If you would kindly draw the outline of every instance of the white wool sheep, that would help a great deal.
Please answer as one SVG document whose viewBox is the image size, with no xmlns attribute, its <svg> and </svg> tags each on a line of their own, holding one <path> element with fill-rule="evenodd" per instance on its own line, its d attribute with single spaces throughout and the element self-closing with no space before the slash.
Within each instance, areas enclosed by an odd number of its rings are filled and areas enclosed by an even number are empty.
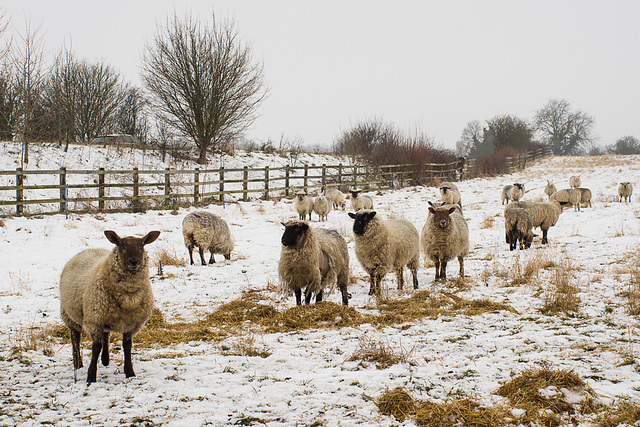
<svg viewBox="0 0 640 427">
<path fill-rule="evenodd" d="M 419 264 L 420 249 L 418 232 L 415 226 L 408 221 L 399 219 L 382 220 L 373 210 L 364 209 L 354 213 L 348 213 L 354 220 L 353 230 L 354 234 L 356 255 L 363 268 L 370 276 L 371 287 L 369 294 L 380 295 L 382 278 L 389 272 L 395 271 L 399 290 L 404 286 L 403 269 L 405 264 L 412 273 L 414 289 L 418 289 L 417 269 Z"/>
<path fill-rule="evenodd" d="M 316 296 L 316 303 L 321 301 L 325 290 L 330 291 L 337 285 L 341 292 L 343 305 L 348 305 L 349 259 L 347 244 L 345 240 L 338 232 L 321 228 L 312 229 L 306 221 L 292 220 L 282 224 L 286 227 L 281 239 L 282 246 L 278 269 L 281 287 L 282 291 L 291 292 L 295 294 L 297 306 L 302 304 L 302 289 L 305 288 L 305 303 L 309 304 L 314 293 Z"/>
<path fill-rule="evenodd" d="M 296 192 L 295 208 L 299 215 L 299 220 L 306 220 L 308 215 L 308 219 L 311 220 L 311 214 L 313 210 L 313 199 L 307 196 L 306 192 L 302 191 Z"/>
<path fill-rule="evenodd" d="M 547 180 L 547 184 L 545 187 L 544 192 L 548 197 L 550 200 L 551 195 L 557 191 L 555 186 L 552 181 L 553 180 Z"/>
<path fill-rule="evenodd" d="M 571 188 L 576 188 L 580 187 L 581 183 L 580 176 L 578 175 L 573 175 L 575 176 L 571 176 L 569 180 L 569 184 Z"/>
<path fill-rule="evenodd" d="M 230 255 L 234 248 L 234 241 L 231 236 L 229 228 L 227 224 L 223 219 L 216 215 L 205 211 L 198 211 L 186 215 L 182 223 L 182 229 L 185 245 L 189 251 L 190 263 L 194 266 L 193 253 L 193 248 L 198 247 L 202 265 L 205 265 L 204 251 L 208 250 L 210 253 L 209 265 L 215 263 L 214 254 L 221 254 L 229 261 Z"/>
<path fill-rule="evenodd" d="M 154 303 L 149 278 L 148 257 L 143 247 L 156 240 L 161 231 L 152 231 L 142 238 L 132 236 L 121 238 L 114 231 L 108 230 L 103 233 L 110 242 L 116 245 L 113 250 L 101 249 L 87 249 L 77 254 L 65 265 L 60 278 L 60 296 L 61 318 L 70 331 L 74 368 L 78 369 L 83 366 L 80 346 L 82 331 L 86 331 L 92 339 L 92 354 L 86 382 L 91 383 L 96 381 L 98 357 L 102 354 L 101 361 L 104 366 L 109 365 L 109 333 L 114 332 L 123 333 L 124 372 L 127 378 L 135 376 L 131 358 L 132 338 L 143 326 L 152 313 Z"/>
<path fill-rule="evenodd" d="M 435 280 L 446 280 L 446 268 L 448 261 L 457 258 L 459 262 L 459 267 L 460 277 L 464 277 L 464 257 L 468 256 L 469 248 L 469 235 L 467 222 L 455 207 L 439 207 L 430 202 L 429 213 L 425 224 L 422 229 L 421 236 L 421 243 L 423 251 L 435 264 Z"/>
<path fill-rule="evenodd" d="M 618 194 L 620 198 L 620 202 L 625 201 L 625 203 L 629 203 L 631 201 L 631 197 L 633 189 L 633 187 L 631 182 L 621 182 L 618 187 Z"/>
<path fill-rule="evenodd" d="M 585 205 L 587 207 L 592 207 L 591 201 L 592 195 L 590 189 L 586 188 L 577 188 L 578 191 L 580 191 L 581 197 L 581 203 Z"/>
<path fill-rule="evenodd" d="M 351 190 L 351 208 L 356 212 L 362 209 L 373 209 L 373 201 L 371 197 L 367 195 L 362 195 L 359 193 L 363 190 Z"/>
<path fill-rule="evenodd" d="M 534 236 L 535 236 L 532 231 L 533 223 L 530 214 L 525 209 L 519 208 L 515 208 L 505 211 L 505 231 L 506 243 L 510 244 L 510 249 L 512 252 L 520 241 L 519 248 L 522 249 L 527 249 L 531 246 Z"/>
<path fill-rule="evenodd" d="M 334 187 L 328 187 L 325 191 L 325 195 L 331 200 L 333 205 L 333 209 L 339 209 L 344 210 L 346 207 L 346 202 L 345 195 L 338 189 Z"/>
<path fill-rule="evenodd" d="M 580 207 L 582 198 L 582 194 L 580 190 L 576 188 L 572 188 L 568 189 L 563 189 L 558 191 L 551 195 L 550 200 L 558 201 L 563 208 L 568 205 L 574 206 L 574 211 L 580 211 Z"/>
<path fill-rule="evenodd" d="M 319 221 L 326 221 L 328 214 L 332 208 L 332 203 L 329 198 L 323 195 L 319 195 L 314 199 L 313 209 L 315 213 L 319 215 Z"/>
<path fill-rule="evenodd" d="M 462 207 L 461 198 L 460 192 L 455 184 L 448 182 L 444 182 L 440 184 L 439 189 L 441 196 L 441 201 L 445 203 L 452 204 L 456 204 Z"/>
<path fill-rule="evenodd" d="M 548 242 L 547 235 L 549 228 L 556 224 L 562 211 L 562 208 L 559 202 L 555 201 L 541 202 L 519 201 L 510 203 L 505 207 L 504 214 L 506 218 L 509 209 L 520 208 L 525 209 L 531 216 L 533 227 L 538 227 L 543 231 L 542 244 L 547 244 Z"/>
</svg>

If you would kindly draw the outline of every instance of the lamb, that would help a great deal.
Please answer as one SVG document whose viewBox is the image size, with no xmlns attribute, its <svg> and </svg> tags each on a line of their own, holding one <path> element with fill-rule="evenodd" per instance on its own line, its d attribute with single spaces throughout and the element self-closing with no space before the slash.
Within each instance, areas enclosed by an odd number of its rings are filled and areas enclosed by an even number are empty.
<svg viewBox="0 0 640 427">
<path fill-rule="evenodd" d="M 323 195 L 318 195 L 315 199 L 313 206 L 313 210 L 317 213 L 319 217 L 319 221 L 326 221 L 328 214 L 332 208 L 332 203 L 327 197 Z"/>
<path fill-rule="evenodd" d="M 505 219 L 510 209 L 519 208 L 525 209 L 531 216 L 533 227 L 538 227 L 543 231 L 542 244 L 547 244 L 548 242 L 547 235 L 549 228 L 556 224 L 562 211 L 562 208 L 559 202 L 553 200 L 546 202 L 539 202 L 519 201 L 509 203 L 504 209 Z"/>
<path fill-rule="evenodd" d="M 515 183 L 512 185 L 506 185 L 503 189 L 501 196 L 501 204 L 505 204 L 505 200 L 508 204 L 508 202 L 513 201 L 517 201 L 522 198 L 525 192 L 524 184 Z"/>
<path fill-rule="evenodd" d="M 620 198 L 620 202 L 622 202 L 624 198 L 625 202 L 625 203 L 629 203 L 631 201 L 631 197 L 633 189 L 632 183 L 630 182 L 621 182 L 618 187 L 618 193 Z"/>
<path fill-rule="evenodd" d="M 554 200 L 560 203 L 561 206 L 564 207 L 570 204 L 574 207 L 574 211 L 580 211 L 580 206 L 582 198 L 582 194 L 580 190 L 576 188 L 572 188 L 570 189 L 566 189 L 560 190 L 555 193 L 551 195 L 550 200 Z"/>
<path fill-rule="evenodd" d="M 296 192 L 296 197 L 295 208 L 299 215 L 299 220 L 306 220 L 307 214 L 310 221 L 311 219 L 311 214 L 313 210 L 313 200 L 305 194 L 307 193 L 303 191 Z"/>
<path fill-rule="evenodd" d="M 330 290 L 336 285 L 341 291 L 343 305 L 348 305 L 349 257 L 346 241 L 337 231 L 320 228 L 312 229 L 307 222 L 298 220 L 292 220 L 282 224 L 286 227 L 281 239 L 282 247 L 278 268 L 279 276 L 282 290 L 293 292 L 296 298 L 296 305 L 302 305 L 302 289 L 305 288 L 305 303 L 309 304 L 314 293 L 316 296 L 316 303 L 322 300 L 324 289 Z"/>
<path fill-rule="evenodd" d="M 331 200 L 333 205 L 333 209 L 338 209 L 345 210 L 346 204 L 345 195 L 341 191 L 334 187 L 328 187 L 325 191 L 325 195 Z"/>
<path fill-rule="evenodd" d="M 102 355 L 101 360 L 104 367 L 109 365 L 109 332 L 123 333 L 124 371 L 127 378 L 135 376 L 131 359 L 132 338 L 143 326 L 152 313 L 154 302 L 149 279 L 148 258 L 143 246 L 155 242 L 161 231 L 152 231 L 142 238 L 132 236 L 121 238 L 112 229 L 104 232 L 108 240 L 117 246 L 112 250 L 102 249 L 87 249 L 77 254 L 65 265 L 60 278 L 60 291 L 61 317 L 70 332 L 73 356 L 74 370 L 83 366 L 80 348 L 81 337 L 83 329 L 89 334 L 92 340 L 92 354 L 87 377 L 87 383 L 96 382 L 98 356 Z"/>
<path fill-rule="evenodd" d="M 516 248 L 518 241 L 520 242 L 519 246 L 520 250 L 530 248 L 534 235 L 532 231 L 533 224 L 531 216 L 525 209 L 519 208 L 513 208 L 505 212 L 505 231 L 506 243 L 510 244 L 510 249 L 512 252 Z"/>
<path fill-rule="evenodd" d="M 444 182 L 440 184 L 439 188 L 441 196 L 441 201 L 450 204 L 456 204 L 462 207 L 461 200 L 461 196 L 459 191 L 456 185 L 452 183 L 448 182 Z"/>
<path fill-rule="evenodd" d="M 461 214 L 453 207 L 439 207 L 430 202 L 429 213 L 426 222 L 422 229 L 421 236 L 421 243 L 423 251 L 435 264 L 435 280 L 446 280 L 446 268 L 448 261 L 458 257 L 460 277 L 464 277 L 464 257 L 468 256 L 469 250 L 469 235 L 467 222 Z"/>
<path fill-rule="evenodd" d="M 408 221 L 400 219 L 392 219 L 384 220 L 377 216 L 374 210 L 364 209 L 354 213 L 348 213 L 354 221 L 353 229 L 355 241 L 355 250 L 357 258 L 365 271 L 369 274 L 371 285 L 369 295 L 380 295 L 382 278 L 390 271 L 395 271 L 399 290 L 404 286 L 403 269 L 405 264 L 412 273 L 414 289 L 418 289 L 417 269 L 419 264 L 420 249 L 419 244 L 419 235 L 415 226 Z"/>
<path fill-rule="evenodd" d="M 210 253 L 209 265 L 215 263 L 214 254 L 221 254 L 229 261 L 230 255 L 234 248 L 234 241 L 231 236 L 229 228 L 227 224 L 223 219 L 216 215 L 205 211 L 198 211 L 189 214 L 183 219 L 182 228 L 185 245 L 188 249 L 191 265 L 194 265 L 193 252 L 194 247 L 198 247 L 201 261 L 201 265 L 205 265 L 204 251 L 208 250 Z"/>
<path fill-rule="evenodd" d="M 571 176 L 569 180 L 569 184 L 571 188 L 576 188 L 580 187 L 581 183 L 580 176 L 578 175 L 573 175 L 575 176 Z"/>
<path fill-rule="evenodd" d="M 551 195 L 557 191 L 555 186 L 551 180 L 547 180 L 547 184 L 544 190 L 544 192 L 548 197 L 550 200 Z"/>
<path fill-rule="evenodd" d="M 357 212 L 362 209 L 373 209 L 373 202 L 371 197 L 366 195 L 360 195 L 361 190 L 351 190 L 351 206 L 353 210 Z"/>
</svg>

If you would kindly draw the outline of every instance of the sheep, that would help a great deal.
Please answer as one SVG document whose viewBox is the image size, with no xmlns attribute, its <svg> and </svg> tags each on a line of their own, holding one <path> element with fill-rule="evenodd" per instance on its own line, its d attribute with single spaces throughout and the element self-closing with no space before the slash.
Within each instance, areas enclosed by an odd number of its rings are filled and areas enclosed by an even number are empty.
<svg viewBox="0 0 640 427">
<path fill-rule="evenodd" d="M 346 204 L 345 195 L 338 189 L 334 187 L 328 187 L 325 191 L 325 195 L 331 200 L 333 205 L 333 209 L 338 209 L 345 210 Z"/>
<path fill-rule="evenodd" d="M 550 200 L 554 200 L 560 203 L 563 208 L 569 204 L 573 206 L 575 211 L 580 211 L 580 206 L 582 198 L 582 192 L 576 188 L 571 188 L 567 189 L 560 190 L 551 195 Z"/>
<path fill-rule="evenodd" d="M 441 201 L 450 204 L 457 204 L 462 208 L 461 197 L 460 192 L 455 184 L 448 182 L 444 182 L 440 184 L 439 188 L 441 196 Z"/>
<path fill-rule="evenodd" d="M 429 213 L 426 222 L 421 231 L 421 243 L 423 251 L 435 264 L 435 280 L 446 280 L 446 268 L 448 261 L 457 257 L 459 264 L 459 271 L 460 277 L 464 277 L 464 257 L 468 256 L 469 250 L 469 235 L 467 223 L 462 214 L 453 207 L 439 207 L 430 202 Z"/>
<path fill-rule="evenodd" d="M 569 184 L 571 188 L 576 188 L 580 187 L 581 183 L 580 176 L 578 175 L 573 175 L 575 176 L 571 176 L 569 180 Z"/>
<path fill-rule="evenodd" d="M 520 208 L 524 209 L 530 214 L 532 221 L 532 226 L 540 228 L 543 231 L 542 244 L 547 244 L 548 242 L 547 235 L 549 228 L 556 224 L 562 211 L 562 208 L 559 202 L 551 200 L 553 201 L 541 202 L 519 201 L 510 203 L 505 207 L 504 214 L 506 218 L 509 209 Z"/>
<path fill-rule="evenodd" d="M 307 214 L 310 221 L 311 219 L 311 214 L 313 210 L 313 199 L 307 196 L 306 192 L 302 191 L 296 192 L 295 208 L 299 215 L 299 220 L 306 220 Z"/>
<path fill-rule="evenodd" d="M 343 305 L 348 305 L 349 257 L 346 241 L 337 231 L 320 228 L 312 229 L 306 221 L 292 220 L 282 224 L 286 227 L 281 239 L 282 247 L 278 268 L 281 290 L 295 293 L 297 306 L 302 304 L 302 288 L 305 288 L 305 303 L 309 304 L 314 293 L 316 296 L 316 303 L 322 300 L 324 289 L 330 290 L 337 285 L 341 292 Z"/>
<path fill-rule="evenodd" d="M 532 231 L 533 224 L 531 216 L 525 209 L 519 208 L 514 208 L 508 210 L 505 214 L 505 231 L 506 243 L 510 244 L 510 249 L 512 252 L 516 248 L 518 241 L 520 242 L 519 246 L 520 250 L 530 248 L 530 247 L 535 236 Z"/>
<path fill-rule="evenodd" d="M 205 211 L 198 211 L 186 215 L 182 223 L 182 228 L 185 245 L 188 249 L 190 260 L 190 264 L 194 266 L 193 251 L 194 247 L 198 247 L 201 261 L 201 265 L 205 265 L 204 251 L 208 250 L 210 253 L 209 265 L 215 263 L 214 254 L 218 253 L 224 255 L 225 259 L 230 260 L 230 255 L 234 248 L 234 241 L 231 236 L 229 228 L 227 224 L 223 219 L 216 215 Z"/>
<path fill-rule="evenodd" d="M 620 202 L 622 202 L 624 198 L 625 202 L 625 203 L 629 203 L 631 201 L 631 197 L 633 189 L 632 183 L 630 182 L 621 182 L 618 187 L 618 193 L 620 198 Z"/>
<path fill-rule="evenodd" d="M 74 370 L 83 367 L 80 346 L 82 331 L 86 331 L 92 339 L 92 354 L 87 377 L 87 383 L 96 382 L 98 356 L 102 355 L 101 360 L 104 367 L 109 365 L 109 333 L 114 332 L 123 333 L 124 371 L 127 378 L 135 376 L 131 359 L 132 338 L 143 326 L 151 314 L 154 306 L 153 296 L 149 280 L 148 259 L 144 246 L 153 242 L 159 237 L 161 231 L 152 231 L 141 238 L 131 236 L 120 238 L 115 231 L 109 230 L 103 232 L 110 242 L 116 245 L 113 250 L 103 249 L 87 249 L 77 254 L 65 265 L 60 278 L 60 303 L 62 320 L 70 331 Z"/>
<path fill-rule="evenodd" d="M 592 194 L 589 188 L 578 188 L 576 189 L 580 191 L 581 197 L 581 203 L 590 208 L 592 207 L 591 200 Z"/>
<path fill-rule="evenodd" d="M 525 191 L 524 184 L 515 183 L 512 185 L 506 185 L 503 189 L 501 196 L 501 204 L 505 204 L 505 202 L 516 201 L 523 197 Z"/>
<path fill-rule="evenodd" d="M 399 219 L 390 219 L 384 220 L 377 216 L 374 210 L 364 209 L 354 213 L 348 213 L 354 221 L 353 229 L 355 242 L 355 250 L 357 258 L 364 270 L 369 274 L 371 286 L 368 294 L 380 296 L 382 278 L 390 271 L 395 271 L 399 290 L 404 286 L 403 269 L 405 264 L 412 273 L 414 289 L 418 289 L 417 269 L 419 264 L 420 249 L 419 244 L 419 235 L 415 226 L 408 221 Z"/>
<path fill-rule="evenodd" d="M 547 180 L 547 184 L 545 187 L 544 192 L 548 197 L 550 200 L 551 195 L 557 191 L 555 186 L 551 180 Z"/>
<path fill-rule="evenodd" d="M 332 204 L 330 200 L 326 196 L 322 195 L 318 195 L 315 199 L 313 206 L 313 210 L 317 213 L 319 217 L 319 221 L 326 221 L 328 214 L 332 208 Z"/>
<path fill-rule="evenodd" d="M 358 194 L 363 190 L 351 190 L 351 208 L 356 212 L 362 209 L 373 209 L 373 202 L 370 196 Z"/>
</svg>

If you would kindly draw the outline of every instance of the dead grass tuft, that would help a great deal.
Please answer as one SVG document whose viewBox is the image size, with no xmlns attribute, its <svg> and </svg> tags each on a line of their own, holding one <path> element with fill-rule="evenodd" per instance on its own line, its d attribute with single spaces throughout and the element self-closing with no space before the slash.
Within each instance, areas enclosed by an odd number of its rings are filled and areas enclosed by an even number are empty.
<svg viewBox="0 0 640 427">
<path fill-rule="evenodd" d="M 482 230 L 483 229 L 489 229 L 493 227 L 495 221 L 495 217 L 493 216 L 486 216 L 483 220 L 480 226 Z"/>
<path fill-rule="evenodd" d="M 155 266 L 159 267 L 164 266 L 171 266 L 184 267 L 187 263 L 184 257 L 179 256 L 175 248 L 168 248 L 164 247 L 155 253 L 154 262 Z"/>
<path fill-rule="evenodd" d="M 637 249 L 626 256 L 627 261 L 625 267 L 620 273 L 629 275 L 629 279 L 626 282 L 626 289 L 621 294 L 626 300 L 627 310 L 629 314 L 634 315 L 640 314 L 640 249 Z"/>
<path fill-rule="evenodd" d="M 541 309 L 542 313 L 550 314 L 557 313 L 574 314 L 578 312 L 580 306 L 579 289 L 576 283 L 576 269 L 569 260 L 565 260 L 563 263 L 553 270 L 550 282 L 549 288 L 545 294 L 545 301 L 544 305 Z"/>
<path fill-rule="evenodd" d="M 441 403 L 437 403 L 426 401 L 420 402 L 419 408 L 416 412 L 416 425 L 425 427 L 460 426 L 487 427 L 498 427 L 506 425 L 513 416 L 502 407 L 498 407 L 492 408 L 483 406 L 469 398 L 463 398 Z"/>
<path fill-rule="evenodd" d="M 385 415 L 389 415 L 395 417 L 397 420 L 402 421 L 409 416 L 415 414 L 416 410 L 416 406 L 413 398 L 405 391 L 400 387 L 390 391 L 388 389 L 376 402 L 380 412 Z"/>
<path fill-rule="evenodd" d="M 638 421 L 640 421 L 640 404 L 628 401 L 629 400 L 622 400 L 617 406 L 606 410 L 596 418 L 596 427 L 614 427 L 622 425 L 637 425 Z"/>
<path fill-rule="evenodd" d="M 221 349 L 224 354 L 229 355 L 266 358 L 268 357 L 273 353 L 268 350 L 264 344 L 260 344 L 257 342 L 255 334 L 248 334 L 236 338 L 230 341 L 229 345 L 221 345 Z"/>
<path fill-rule="evenodd" d="M 385 369 L 393 365 L 401 363 L 414 363 L 411 359 L 415 348 L 406 349 L 399 344 L 398 349 L 394 349 L 390 342 L 386 342 L 376 341 L 365 336 L 359 338 L 359 345 L 355 352 L 346 361 L 359 361 L 361 366 L 365 366 L 365 364 L 375 364 L 377 369 Z"/>
</svg>

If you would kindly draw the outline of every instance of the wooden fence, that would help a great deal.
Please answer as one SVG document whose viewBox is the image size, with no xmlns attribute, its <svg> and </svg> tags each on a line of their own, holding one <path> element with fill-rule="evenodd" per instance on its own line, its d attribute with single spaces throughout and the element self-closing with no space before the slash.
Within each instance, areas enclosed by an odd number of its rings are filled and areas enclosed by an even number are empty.
<svg viewBox="0 0 640 427">
<path fill-rule="evenodd" d="M 348 165 L 294 166 L 254 168 L 233 168 L 182 170 L 140 170 L 136 168 L 129 170 L 68 170 L 64 168 L 57 170 L 31 170 L 0 171 L 0 216 L 97 211 L 103 212 L 128 210 L 139 211 L 150 209 L 172 209 L 178 206 L 224 203 L 230 200 L 246 201 L 257 198 L 288 197 L 300 190 L 311 192 L 320 192 L 328 185 L 335 185 L 345 191 L 351 188 L 370 190 L 386 190 L 412 185 L 435 184 L 444 180 L 459 180 L 476 177 L 474 159 L 443 164 L 366 166 L 362 165 Z M 548 155 L 546 151 L 537 151 L 507 159 L 504 169 L 507 173 L 524 168 L 528 161 Z"/>
</svg>

